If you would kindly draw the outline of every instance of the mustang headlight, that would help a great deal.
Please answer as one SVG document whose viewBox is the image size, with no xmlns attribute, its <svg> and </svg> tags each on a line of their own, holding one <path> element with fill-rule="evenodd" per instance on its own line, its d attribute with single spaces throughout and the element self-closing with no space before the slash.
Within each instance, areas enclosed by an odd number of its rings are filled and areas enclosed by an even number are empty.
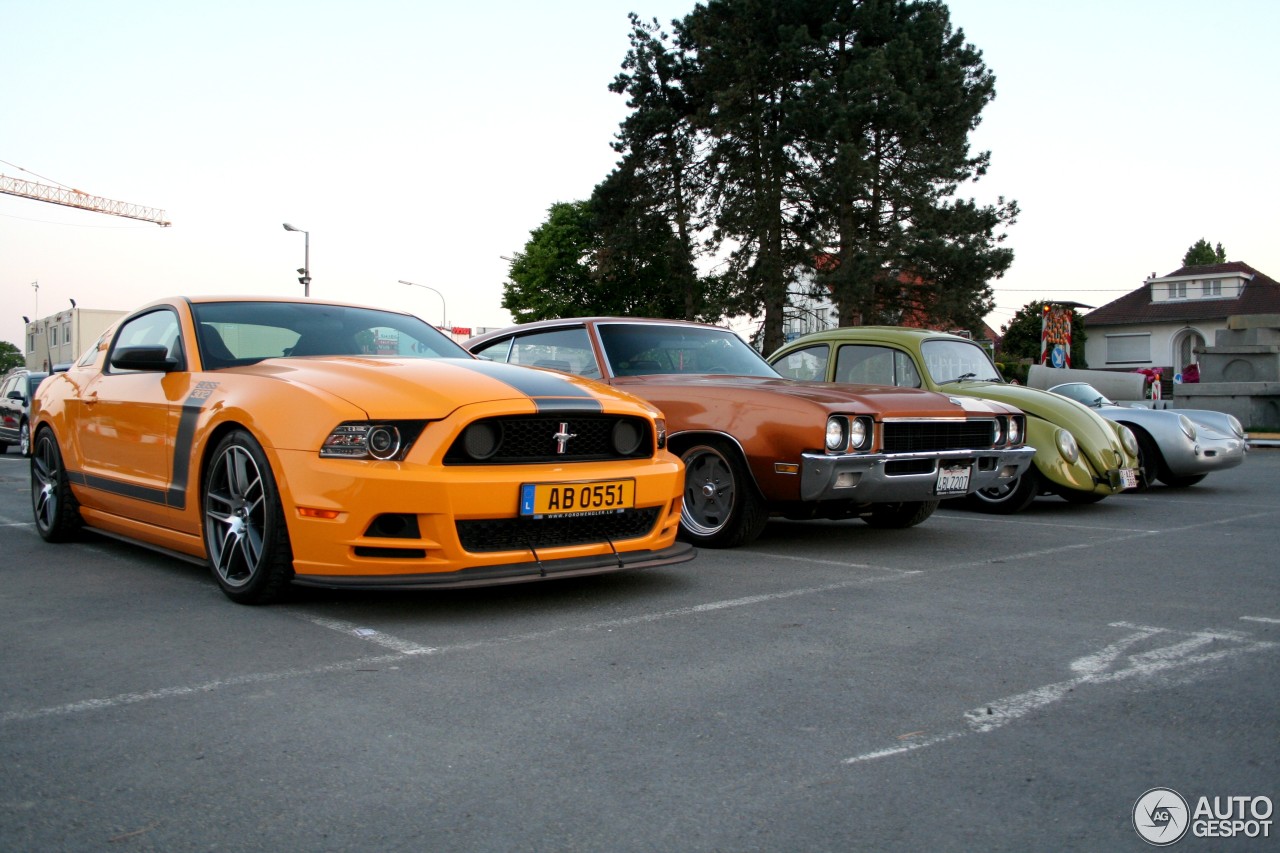
<svg viewBox="0 0 1280 853">
<path fill-rule="evenodd" d="M 1194 441 L 1196 437 L 1197 433 L 1194 423 L 1189 418 L 1184 415 L 1179 415 L 1179 423 L 1182 430 L 1188 439 Z"/>
<path fill-rule="evenodd" d="M 1070 432 L 1064 429 L 1058 429 L 1055 437 L 1058 450 L 1061 455 L 1068 463 L 1073 464 L 1079 459 L 1079 448 L 1074 438 Z"/>
<path fill-rule="evenodd" d="M 664 418 L 658 418 L 655 420 L 656 434 L 656 445 L 659 450 L 666 448 L 667 434 L 667 425 Z"/>
<path fill-rule="evenodd" d="M 319 451 L 320 457 L 337 458 L 385 460 L 402 460 L 413 440 L 421 430 L 422 424 L 359 422 L 345 422 L 334 428 L 324 441 Z"/>
</svg>

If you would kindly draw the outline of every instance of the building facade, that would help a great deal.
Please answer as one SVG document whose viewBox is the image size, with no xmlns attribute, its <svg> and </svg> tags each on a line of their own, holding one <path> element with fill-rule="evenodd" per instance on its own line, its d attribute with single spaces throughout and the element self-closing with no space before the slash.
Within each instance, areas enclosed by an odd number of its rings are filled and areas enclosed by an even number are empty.
<svg viewBox="0 0 1280 853">
<path fill-rule="evenodd" d="M 72 307 L 55 314 L 29 321 L 25 330 L 25 365 L 30 370 L 48 372 L 60 365 L 67 365 L 79 358 L 86 348 L 94 344 L 106 329 L 126 312 L 112 310 Z"/>
</svg>

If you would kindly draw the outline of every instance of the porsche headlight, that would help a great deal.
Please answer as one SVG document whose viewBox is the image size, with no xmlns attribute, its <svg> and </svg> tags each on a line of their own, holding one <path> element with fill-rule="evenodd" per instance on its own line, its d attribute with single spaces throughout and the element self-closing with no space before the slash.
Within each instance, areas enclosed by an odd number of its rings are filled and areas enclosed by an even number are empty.
<svg viewBox="0 0 1280 853">
<path fill-rule="evenodd" d="M 1137 439 L 1132 430 L 1125 426 L 1121 425 L 1119 430 L 1122 445 L 1128 454 L 1135 458 L 1139 456 L 1139 447 Z"/>
<path fill-rule="evenodd" d="M 1055 437 L 1058 450 L 1062 457 L 1069 463 L 1074 464 L 1079 458 L 1079 448 L 1074 438 L 1069 431 L 1062 429 L 1058 429 Z"/>
<path fill-rule="evenodd" d="M 1189 418 L 1184 415 L 1179 415 L 1179 423 L 1182 430 L 1188 439 L 1194 441 L 1197 435 L 1197 432 L 1194 424 Z"/>
<path fill-rule="evenodd" d="M 1243 439 L 1245 436 L 1245 432 L 1241 423 L 1234 415 L 1228 415 L 1228 420 L 1230 428 L 1237 438 Z"/>
</svg>

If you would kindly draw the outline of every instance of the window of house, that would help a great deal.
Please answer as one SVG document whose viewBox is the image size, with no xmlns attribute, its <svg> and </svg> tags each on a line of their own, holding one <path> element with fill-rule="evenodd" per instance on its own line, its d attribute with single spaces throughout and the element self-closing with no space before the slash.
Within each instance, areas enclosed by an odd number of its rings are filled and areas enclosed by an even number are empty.
<svg viewBox="0 0 1280 853">
<path fill-rule="evenodd" d="M 57 346 L 59 339 L 57 326 L 51 326 L 49 329 L 49 347 Z"/>
<path fill-rule="evenodd" d="M 1106 360 L 1108 364 L 1140 362 L 1148 364 L 1151 360 L 1151 333 L 1106 335 Z"/>
<path fill-rule="evenodd" d="M 1203 296 L 1220 296 L 1222 292 L 1222 284 L 1221 280 L 1207 280 L 1202 283 Z"/>
<path fill-rule="evenodd" d="M 1187 294 L 1187 284 L 1184 280 L 1180 282 L 1169 282 L 1169 294 L 1170 298 L 1186 298 Z"/>
</svg>

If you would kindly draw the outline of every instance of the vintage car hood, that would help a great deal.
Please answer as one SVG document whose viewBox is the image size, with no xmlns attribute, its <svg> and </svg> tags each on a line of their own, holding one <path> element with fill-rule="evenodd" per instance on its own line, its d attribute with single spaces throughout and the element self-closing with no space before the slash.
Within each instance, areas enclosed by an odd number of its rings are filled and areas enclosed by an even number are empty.
<svg viewBox="0 0 1280 853">
<path fill-rule="evenodd" d="M 538 409 L 547 410 L 559 405 L 580 406 L 586 401 L 612 401 L 627 406 L 643 405 L 627 395 L 581 378 L 556 372 L 470 359 L 428 359 L 345 356 L 269 359 L 250 366 L 229 369 L 237 373 L 304 385 L 335 395 L 365 410 L 372 417 L 395 419 L 438 419 L 469 403 L 505 400 L 527 400 Z"/>
<path fill-rule="evenodd" d="M 998 401 L 1020 408 L 1030 416 L 1037 417 L 1070 431 L 1078 442 L 1088 443 L 1087 451 L 1102 447 L 1112 447 L 1116 441 L 1115 433 L 1098 413 L 1077 402 L 1047 391 L 1025 386 L 991 382 L 967 381 L 944 385 L 946 392 Z"/>
<path fill-rule="evenodd" d="M 784 407 L 788 401 L 807 401 L 830 412 L 866 412 L 893 417 L 963 417 L 970 414 L 989 415 L 994 410 L 982 400 L 901 387 L 809 382 L 782 378 L 679 374 L 616 378 L 613 384 L 652 401 L 661 407 L 664 401 L 679 399 L 692 400 L 711 397 L 735 398 L 754 397 L 757 403 L 770 399 Z"/>
</svg>

